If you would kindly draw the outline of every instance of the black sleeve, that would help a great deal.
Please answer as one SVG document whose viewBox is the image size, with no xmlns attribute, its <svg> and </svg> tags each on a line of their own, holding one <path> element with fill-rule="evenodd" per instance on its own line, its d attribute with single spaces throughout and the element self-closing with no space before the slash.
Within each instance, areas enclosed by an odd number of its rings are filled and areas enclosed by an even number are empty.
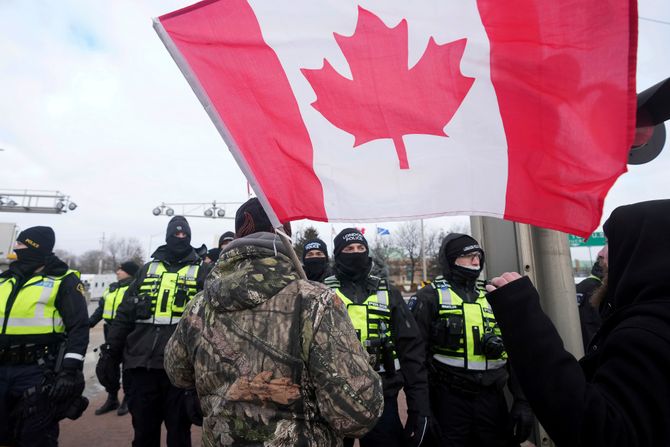
<svg viewBox="0 0 670 447">
<path fill-rule="evenodd" d="M 412 315 L 399 290 L 392 287 L 389 291 L 391 310 L 391 322 L 396 350 L 405 382 L 404 389 L 407 400 L 408 411 L 417 413 L 426 416 L 430 414 L 427 374 L 425 366 L 425 347 L 415 320 Z"/>
<path fill-rule="evenodd" d="M 201 263 L 196 280 L 197 284 L 197 290 L 200 291 L 204 289 L 204 283 L 208 275 L 214 267 L 214 263 L 209 264 Z"/>
<path fill-rule="evenodd" d="M 411 300 L 415 300 L 412 304 L 412 310 L 413 316 L 416 322 L 426 350 L 426 359 L 429 359 L 430 341 L 430 332 L 432 323 L 436 318 L 438 313 L 436 303 L 436 292 L 431 286 L 427 286 L 418 291 L 416 295 Z"/>
<path fill-rule="evenodd" d="M 83 294 L 84 289 L 83 285 L 79 279 L 75 274 L 70 274 L 63 278 L 59 291 L 54 304 L 56 308 L 62 317 L 66 332 L 66 341 L 65 356 L 62 364 L 64 368 L 82 368 L 89 341 L 89 320 L 86 300 Z"/>
<path fill-rule="evenodd" d="M 105 301 L 104 297 L 107 291 L 105 291 L 105 292 L 98 302 L 98 305 L 94 312 L 90 315 L 89 320 L 89 327 L 94 327 L 97 323 L 101 321 L 104 309 L 104 305 Z"/>
<path fill-rule="evenodd" d="M 667 401 L 670 389 L 667 373 L 670 369 L 669 343 L 654 331 L 641 327 L 617 326 L 601 343 L 597 352 L 598 364 L 591 379 L 587 379 L 577 360 L 564 349 L 561 338 L 551 321 L 541 309 L 537 292 L 527 277 L 512 282 L 487 295 L 501 329 L 512 367 L 530 404 L 539 420 L 558 446 L 629 446 L 668 445 L 667 422 L 670 418 L 670 408 Z"/>
<path fill-rule="evenodd" d="M 109 344 L 112 355 L 120 359 L 122 355 L 127 336 L 132 332 L 135 326 L 136 316 L 136 304 L 139 293 L 139 287 L 144 282 L 149 266 L 147 262 L 135 276 L 135 278 L 126 291 L 111 323 L 107 336 L 107 343 Z"/>
</svg>

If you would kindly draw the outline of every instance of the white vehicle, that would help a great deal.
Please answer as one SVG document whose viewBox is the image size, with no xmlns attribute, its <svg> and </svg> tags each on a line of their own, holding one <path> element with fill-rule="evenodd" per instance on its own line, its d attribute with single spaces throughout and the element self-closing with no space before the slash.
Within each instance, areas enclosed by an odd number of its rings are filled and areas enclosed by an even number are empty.
<svg viewBox="0 0 670 447">
<path fill-rule="evenodd" d="M 88 295 L 87 298 L 90 301 L 96 301 L 100 299 L 108 286 L 112 283 L 116 281 L 116 275 L 112 272 L 107 274 L 82 274 L 80 278 L 86 289 Z"/>
<path fill-rule="evenodd" d="M 18 234 L 18 226 L 14 223 L 0 223 L 0 271 L 5 270 L 11 261 L 15 260 L 13 252 L 14 243 Z"/>
</svg>

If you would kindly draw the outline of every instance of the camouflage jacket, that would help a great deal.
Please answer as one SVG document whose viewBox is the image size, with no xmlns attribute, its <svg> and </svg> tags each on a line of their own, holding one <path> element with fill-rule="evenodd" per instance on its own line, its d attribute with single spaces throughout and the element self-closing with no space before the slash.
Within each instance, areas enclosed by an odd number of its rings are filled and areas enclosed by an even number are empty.
<svg viewBox="0 0 670 447">
<path fill-rule="evenodd" d="M 204 290 L 192 300 L 167 346 L 165 354 L 165 369 L 174 384 L 182 388 L 197 388 L 204 416 L 203 446 L 340 446 L 342 437 L 360 437 L 374 426 L 383 409 L 383 396 L 379 376 L 368 363 L 368 356 L 358 340 L 343 303 L 322 284 L 297 279 L 297 275 L 278 238 L 269 233 L 257 233 L 235 241 L 228 246 L 207 279 Z"/>
</svg>

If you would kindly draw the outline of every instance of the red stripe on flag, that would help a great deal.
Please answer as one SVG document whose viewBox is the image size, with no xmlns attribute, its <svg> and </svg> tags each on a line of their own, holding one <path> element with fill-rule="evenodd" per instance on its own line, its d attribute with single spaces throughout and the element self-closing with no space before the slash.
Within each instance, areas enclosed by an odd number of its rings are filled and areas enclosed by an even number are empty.
<svg viewBox="0 0 670 447">
<path fill-rule="evenodd" d="M 197 78 L 247 164 L 280 221 L 301 219 L 326 220 L 322 186 L 313 169 L 313 151 L 310 139 L 291 88 L 277 55 L 264 41 L 257 18 L 248 3 L 242 0 L 206 1 L 160 17 L 161 23 Z"/>
<path fill-rule="evenodd" d="M 508 145 L 509 172 L 505 218 L 557 229 L 582 236 L 590 234 L 599 224 L 605 196 L 617 178 L 626 171 L 627 156 L 632 142 L 635 118 L 635 76 L 637 21 L 636 1 L 627 0 L 517 0 L 510 3 L 497 0 L 478 0 L 478 7 L 491 44 L 491 77 L 497 95 Z"/>
</svg>

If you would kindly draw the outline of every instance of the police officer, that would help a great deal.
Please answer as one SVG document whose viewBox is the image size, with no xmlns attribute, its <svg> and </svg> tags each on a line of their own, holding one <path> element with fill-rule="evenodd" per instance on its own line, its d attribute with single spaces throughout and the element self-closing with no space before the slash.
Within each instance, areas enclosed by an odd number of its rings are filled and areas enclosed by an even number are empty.
<svg viewBox="0 0 670 447">
<path fill-rule="evenodd" d="M 601 287 L 603 283 L 603 279 L 607 271 L 607 265 L 608 247 L 606 246 L 598 252 L 597 259 L 592 268 L 590 276 L 579 283 L 576 287 L 577 299 L 584 348 L 584 352 L 588 352 L 588 346 L 590 341 L 594 336 L 600 327 L 602 322 L 598 306 L 592 302 L 592 297 L 595 291 Z"/>
<path fill-rule="evenodd" d="M 134 261 L 128 261 L 119 265 L 116 270 L 117 282 L 110 284 L 99 301 L 98 306 L 89 319 L 89 324 L 92 329 L 103 318 L 105 322 L 103 328 L 105 340 L 106 342 L 110 324 L 116 315 L 118 308 L 122 301 L 123 297 L 139 268 L 139 267 Z M 127 374 L 123 374 L 124 399 L 119 406 L 118 395 L 119 388 L 118 383 L 111 388 L 106 389 L 108 396 L 106 400 L 101 407 L 95 410 L 95 415 L 101 415 L 118 408 L 117 414 L 120 416 L 128 413 L 127 400 L 128 391 L 129 393 Z"/>
<path fill-rule="evenodd" d="M 476 240 L 465 234 L 451 233 L 443 241 L 439 255 L 443 274 L 411 298 L 410 305 L 428 348 L 427 354 L 433 411 L 448 446 L 517 446 L 529 436 L 533 421 L 531 409 L 516 386 L 509 389 L 516 396 L 510 417 L 503 391 L 509 377 L 506 356 L 495 318 L 477 281 L 484 264 L 484 252 Z"/>
<path fill-rule="evenodd" d="M 302 258 L 303 264 L 303 268 L 306 274 L 307 279 L 319 282 L 323 282 L 328 277 L 332 275 L 332 271 L 329 264 L 328 253 L 328 249 L 324 241 L 317 238 L 307 241 L 303 246 L 303 253 Z"/>
<path fill-rule="evenodd" d="M 362 447 L 381 446 L 420 445 L 428 430 L 431 418 L 430 413 L 427 378 L 424 362 L 425 349 L 416 324 L 399 290 L 389 285 L 386 280 L 369 275 L 372 265 L 367 241 L 361 232 L 353 228 L 348 228 L 341 231 L 334 240 L 335 275 L 325 279 L 325 284 L 333 289 L 346 305 L 348 313 L 359 338 L 370 354 L 375 368 L 382 377 L 384 396 L 384 411 L 376 426 L 359 440 Z M 397 396 L 403 386 L 407 398 L 408 418 L 404 433 L 398 412 Z M 353 445 L 353 439 L 345 439 L 345 445 Z"/>
<path fill-rule="evenodd" d="M 235 235 L 236 234 L 231 231 L 226 231 L 220 236 L 218 244 L 218 248 L 222 250 L 231 242 L 235 239 Z"/>
<path fill-rule="evenodd" d="M 15 250 L 17 258 L 0 277 L 0 314 L 2 321 L 0 336 L 0 445 L 57 446 L 59 433 L 58 420 L 64 418 L 63 410 L 76 401 L 80 401 L 84 385 L 82 369 L 89 338 L 87 307 L 78 273 L 72 270 L 52 253 L 56 236 L 50 227 L 38 226 L 21 231 L 16 241 Z"/>
<path fill-rule="evenodd" d="M 200 265 L 200 259 L 191 245 L 191 229 L 183 216 L 174 216 L 167 225 L 166 244 L 158 248 L 152 255 L 153 259 L 141 268 L 126 293 L 109 330 L 107 343 L 103 347 L 96 371 L 103 386 L 112 386 L 119 382 L 119 365 L 123 359 L 123 366 L 131 381 L 128 405 L 131 414 L 134 431 L 133 446 L 159 446 L 162 422 L 167 427 L 167 446 L 190 446 L 190 421 L 184 405 L 184 392 L 171 384 L 164 370 L 164 351 L 166 343 L 174 331 L 187 304 L 203 286 L 206 269 Z"/>
</svg>

